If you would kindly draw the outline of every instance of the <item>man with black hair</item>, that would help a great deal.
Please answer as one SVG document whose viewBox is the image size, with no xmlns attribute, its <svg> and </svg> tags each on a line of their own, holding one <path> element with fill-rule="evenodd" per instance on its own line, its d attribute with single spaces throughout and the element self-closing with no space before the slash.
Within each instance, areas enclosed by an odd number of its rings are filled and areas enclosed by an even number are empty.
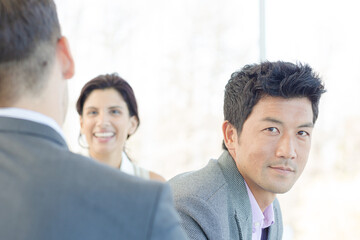
<svg viewBox="0 0 360 240">
<path fill-rule="evenodd" d="M 175 205 L 182 218 L 182 224 L 191 239 L 211 239 L 215 240 L 228 239 L 251 239 L 255 240 L 270 239 L 281 239 L 283 230 L 281 212 L 276 194 L 288 192 L 301 174 L 306 164 L 309 154 L 313 127 L 318 116 L 318 106 L 321 95 L 325 92 L 324 87 L 318 75 L 313 72 L 309 65 L 280 62 L 264 62 L 260 64 L 247 65 L 239 71 L 233 73 L 225 88 L 224 107 L 224 121 L 222 127 L 224 139 L 223 145 L 224 153 L 216 160 L 211 160 L 204 168 L 194 172 L 182 174 L 170 180 L 174 193 Z"/>
<path fill-rule="evenodd" d="M 74 239 L 135 239 L 185 239 L 186 235 L 181 228 L 179 218 L 173 206 L 169 186 L 158 182 L 146 181 L 125 174 L 69 151 L 60 127 L 64 120 L 67 109 L 67 80 L 74 75 L 74 64 L 66 38 L 62 36 L 53 0 L 0 0 L 0 190 L 0 239 L 69 240 Z"/>
</svg>

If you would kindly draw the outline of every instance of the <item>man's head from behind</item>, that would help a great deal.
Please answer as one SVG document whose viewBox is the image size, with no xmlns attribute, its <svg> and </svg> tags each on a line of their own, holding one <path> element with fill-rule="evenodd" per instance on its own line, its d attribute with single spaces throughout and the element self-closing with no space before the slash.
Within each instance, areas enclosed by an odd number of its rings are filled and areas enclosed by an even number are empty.
<svg viewBox="0 0 360 240">
<path fill-rule="evenodd" d="M 225 121 L 223 125 L 224 139 L 224 148 L 228 150 L 236 162 L 237 167 L 252 191 L 255 197 L 261 193 L 270 194 L 286 192 L 291 188 L 302 172 L 306 164 L 310 148 L 312 129 L 318 115 L 318 107 L 321 94 L 325 92 L 324 87 L 320 79 L 308 65 L 296 64 L 284 62 L 266 62 L 259 64 L 247 65 L 240 71 L 233 73 L 225 89 L 224 110 Z"/>
<path fill-rule="evenodd" d="M 46 77 L 54 60 L 58 41 L 61 37 L 60 27 L 54 2 L 51 0 L 0 0 L 0 102 L 3 106 L 16 100 L 21 94 L 38 94 L 42 89 L 46 83 Z"/>
<path fill-rule="evenodd" d="M 66 112 L 67 100 L 67 86 L 66 82 L 60 80 L 72 78 L 74 71 L 74 64 L 68 46 L 66 38 L 61 36 L 60 27 L 57 15 L 55 3 L 51 0 L 0 0 L 0 107 L 7 107 L 12 106 L 30 109 L 41 112 L 53 118 L 61 125 Z M 58 113 L 50 108 L 57 109 Z"/>
</svg>

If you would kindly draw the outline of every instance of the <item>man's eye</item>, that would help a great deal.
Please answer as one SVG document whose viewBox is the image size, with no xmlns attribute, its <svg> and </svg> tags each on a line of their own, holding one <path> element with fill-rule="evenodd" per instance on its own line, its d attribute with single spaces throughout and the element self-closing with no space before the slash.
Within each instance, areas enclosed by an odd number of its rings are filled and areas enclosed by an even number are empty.
<svg viewBox="0 0 360 240">
<path fill-rule="evenodd" d="M 270 134 L 275 134 L 279 133 L 279 130 L 275 127 L 268 127 L 270 128 L 266 128 L 265 131 L 272 133 Z"/>
<path fill-rule="evenodd" d="M 268 128 L 268 131 L 274 132 L 278 132 L 277 128 L 273 127 L 269 127 L 271 128 Z"/>
<path fill-rule="evenodd" d="M 299 130 L 298 135 L 303 136 L 309 136 L 311 135 L 307 132 L 305 131 L 300 131 Z"/>
</svg>

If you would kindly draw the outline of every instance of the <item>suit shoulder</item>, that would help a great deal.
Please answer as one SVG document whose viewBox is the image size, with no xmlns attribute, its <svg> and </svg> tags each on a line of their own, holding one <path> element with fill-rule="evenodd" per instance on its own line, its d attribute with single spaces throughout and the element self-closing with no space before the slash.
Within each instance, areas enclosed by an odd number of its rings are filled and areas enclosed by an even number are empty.
<svg viewBox="0 0 360 240">
<path fill-rule="evenodd" d="M 228 225 L 227 221 L 228 201 L 228 187 L 221 169 L 216 159 L 211 161 L 203 168 L 197 171 L 187 173 L 179 175 L 170 180 L 170 185 L 174 193 L 175 206 L 179 213 L 182 219 L 182 224 L 191 239 L 205 239 L 210 236 L 214 239 L 223 239 Z"/>
<path fill-rule="evenodd" d="M 104 197 L 110 195 L 114 198 L 124 199 L 125 194 L 130 199 L 137 198 L 141 195 L 145 195 L 149 203 L 155 203 L 157 196 L 167 189 L 165 185 L 159 182 L 153 181 L 147 181 L 137 177 L 126 174 L 117 169 L 112 168 L 87 157 L 67 151 L 63 151 L 61 154 L 60 152 L 54 161 L 54 164 L 60 173 L 66 174 L 68 180 L 72 182 L 71 187 L 80 191 L 91 192 L 97 191 L 102 192 Z M 66 185 L 67 181 L 62 184 Z"/>
<path fill-rule="evenodd" d="M 206 201 L 211 198 L 218 193 L 226 186 L 226 182 L 217 160 L 210 160 L 208 164 L 203 168 L 199 170 L 178 175 L 171 179 L 169 182 L 173 192 L 175 201 L 179 199 L 190 198 L 198 198 L 202 199 Z"/>
</svg>

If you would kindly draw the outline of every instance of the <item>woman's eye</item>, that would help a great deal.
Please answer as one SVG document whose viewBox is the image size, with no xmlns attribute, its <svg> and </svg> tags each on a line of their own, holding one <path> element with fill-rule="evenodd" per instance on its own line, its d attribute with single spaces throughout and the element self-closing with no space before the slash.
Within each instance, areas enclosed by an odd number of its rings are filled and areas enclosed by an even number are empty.
<svg viewBox="0 0 360 240">
<path fill-rule="evenodd" d="M 118 114 L 122 113 L 118 110 L 115 109 L 110 111 L 112 112 L 110 113 L 114 114 Z"/>
<path fill-rule="evenodd" d="M 97 111 L 90 111 L 86 114 L 91 115 L 96 115 L 97 113 Z"/>
</svg>

